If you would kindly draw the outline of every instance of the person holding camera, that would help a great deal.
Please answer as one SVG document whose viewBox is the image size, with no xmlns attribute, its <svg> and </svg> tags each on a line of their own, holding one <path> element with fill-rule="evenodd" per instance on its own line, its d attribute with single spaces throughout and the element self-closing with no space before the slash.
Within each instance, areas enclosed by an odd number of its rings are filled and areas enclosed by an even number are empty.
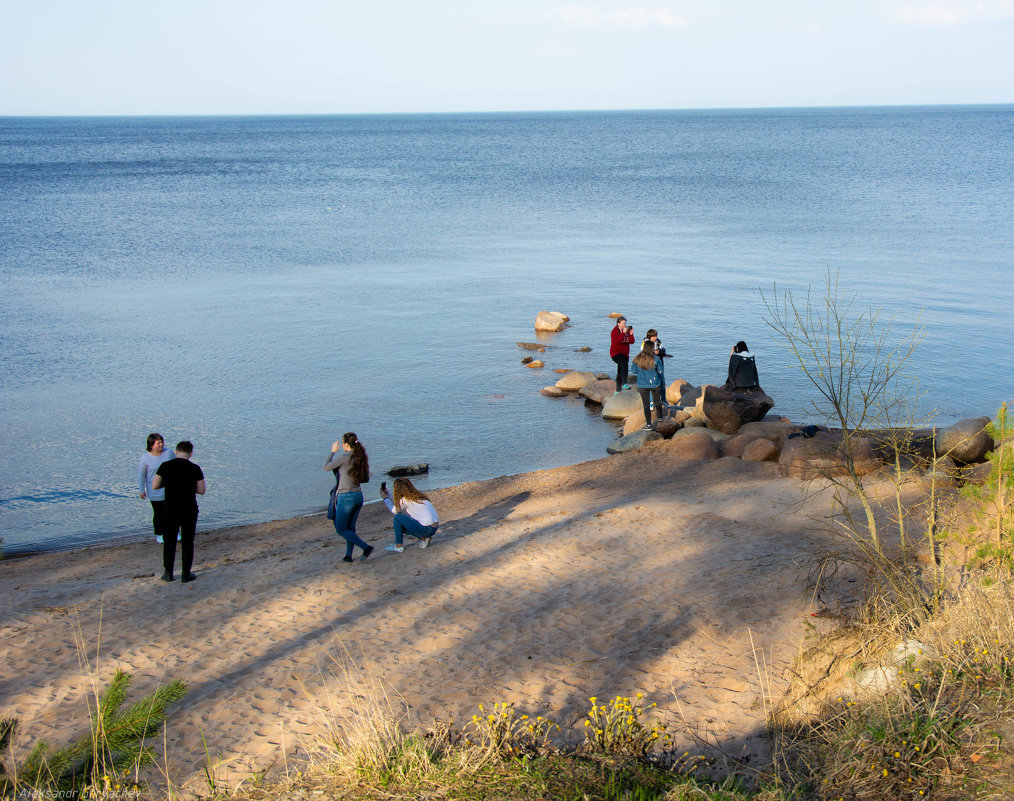
<svg viewBox="0 0 1014 801">
<path fill-rule="evenodd" d="M 404 551 L 404 536 L 406 532 L 419 539 L 419 548 L 427 548 L 431 543 L 432 538 L 439 527 L 439 520 L 436 510 L 427 496 L 416 488 L 408 478 L 397 478 L 393 484 L 394 495 L 392 500 L 386 488 L 386 482 L 381 484 L 380 493 L 385 505 L 394 515 L 395 544 L 385 546 L 386 550 L 400 553 Z"/>
<path fill-rule="evenodd" d="M 616 392 L 630 388 L 627 383 L 628 375 L 629 347 L 635 341 L 632 327 L 628 327 L 626 318 L 621 316 L 617 319 L 616 324 L 611 331 L 610 357 L 617 364 L 616 385 Z"/>
<path fill-rule="evenodd" d="M 642 345 L 649 340 L 653 342 L 656 355 L 663 359 L 667 358 L 671 358 L 671 354 L 667 353 L 659 339 L 657 330 L 652 328 L 647 330 L 645 338 L 642 342 Z"/>
</svg>

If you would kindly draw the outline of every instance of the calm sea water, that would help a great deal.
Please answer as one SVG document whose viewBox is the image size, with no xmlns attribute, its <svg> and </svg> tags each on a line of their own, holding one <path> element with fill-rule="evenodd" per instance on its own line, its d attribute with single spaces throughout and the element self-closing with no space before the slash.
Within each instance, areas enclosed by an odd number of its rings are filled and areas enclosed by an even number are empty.
<svg viewBox="0 0 1014 801">
<path fill-rule="evenodd" d="M 272 118 L 0 119 L 0 531 L 7 553 L 150 536 L 150 506 L 136 497 L 135 469 L 149 430 L 192 441 L 208 482 L 199 529 L 298 515 L 321 509 L 332 481 L 321 469 L 332 439 L 351 429 L 366 443 L 376 475 L 366 494 L 374 498 L 381 472 L 395 464 L 429 461 L 433 470 L 420 486 L 433 487 L 601 457 L 616 430 L 576 400 L 550 401 L 537 393 L 556 376 L 521 367 L 518 340 L 533 340 L 534 315 L 543 307 L 569 313 L 574 326 L 548 338 L 547 365 L 608 371 L 608 312 L 626 313 L 638 333 L 655 326 L 674 357 L 666 374 L 699 383 L 722 380 L 730 344 L 744 337 L 758 357 L 762 382 L 783 415 L 806 419 L 812 395 L 765 324 L 759 289 L 819 287 L 829 267 L 861 303 L 880 307 L 902 337 L 921 319 L 925 339 L 912 364 L 942 422 L 990 412 L 1014 394 L 1008 338 L 1014 321 L 1014 106 L 879 109 Z"/>
</svg>

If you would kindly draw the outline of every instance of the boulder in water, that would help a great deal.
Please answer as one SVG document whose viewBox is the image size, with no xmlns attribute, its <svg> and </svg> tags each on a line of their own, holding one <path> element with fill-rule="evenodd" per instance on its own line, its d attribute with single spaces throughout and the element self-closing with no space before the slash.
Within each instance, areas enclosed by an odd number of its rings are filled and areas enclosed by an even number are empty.
<svg viewBox="0 0 1014 801">
<path fill-rule="evenodd" d="M 400 466 L 393 467 L 387 471 L 387 475 L 393 477 L 399 477 L 426 474 L 429 470 L 429 463 L 419 463 L 414 465 Z"/>
<path fill-rule="evenodd" d="M 540 311 L 537 316 L 535 323 L 535 331 L 556 332 L 563 330 L 569 318 L 564 315 L 557 312 Z"/>
</svg>

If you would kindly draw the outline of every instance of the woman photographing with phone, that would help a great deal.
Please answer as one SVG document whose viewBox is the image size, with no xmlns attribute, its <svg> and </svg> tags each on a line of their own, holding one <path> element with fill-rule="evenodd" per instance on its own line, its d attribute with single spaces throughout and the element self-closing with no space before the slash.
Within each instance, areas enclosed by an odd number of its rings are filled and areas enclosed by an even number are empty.
<svg viewBox="0 0 1014 801">
<path fill-rule="evenodd" d="M 386 484 L 382 483 L 380 493 L 386 506 L 394 515 L 395 544 L 386 546 L 387 551 L 404 552 L 404 536 L 406 532 L 419 539 L 419 548 L 427 548 L 439 526 L 439 518 L 433 505 L 425 494 L 421 492 L 406 478 L 397 478 L 393 486 L 393 502 L 386 488 Z"/>
<path fill-rule="evenodd" d="M 334 496 L 334 526 L 337 533 L 346 540 L 346 553 L 342 561 L 353 562 L 354 547 L 359 546 L 362 550 L 361 560 L 367 559 L 374 549 L 355 534 L 356 522 L 364 502 L 361 484 L 369 481 L 370 473 L 367 453 L 355 434 L 348 431 L 342 438 L 332 444 L 330 456 L 322 469 L 332 471 L 336 478 L 336 485 L 332 492 Z"/>
</svg>

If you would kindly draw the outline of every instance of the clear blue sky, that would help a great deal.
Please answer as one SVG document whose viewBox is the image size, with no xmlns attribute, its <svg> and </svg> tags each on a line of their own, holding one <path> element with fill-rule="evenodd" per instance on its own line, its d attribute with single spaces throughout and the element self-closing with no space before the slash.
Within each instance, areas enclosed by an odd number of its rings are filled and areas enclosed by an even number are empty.
<svg viewBox="0 0 1014 801">
<path fill-rule="evenodd" d="M 0 115 L 343 113 L 995 103 L 1014 103 L 1014 0 L 645 0 L 546 0 L 49 0 L 0 0 Z"/>
</svg>

